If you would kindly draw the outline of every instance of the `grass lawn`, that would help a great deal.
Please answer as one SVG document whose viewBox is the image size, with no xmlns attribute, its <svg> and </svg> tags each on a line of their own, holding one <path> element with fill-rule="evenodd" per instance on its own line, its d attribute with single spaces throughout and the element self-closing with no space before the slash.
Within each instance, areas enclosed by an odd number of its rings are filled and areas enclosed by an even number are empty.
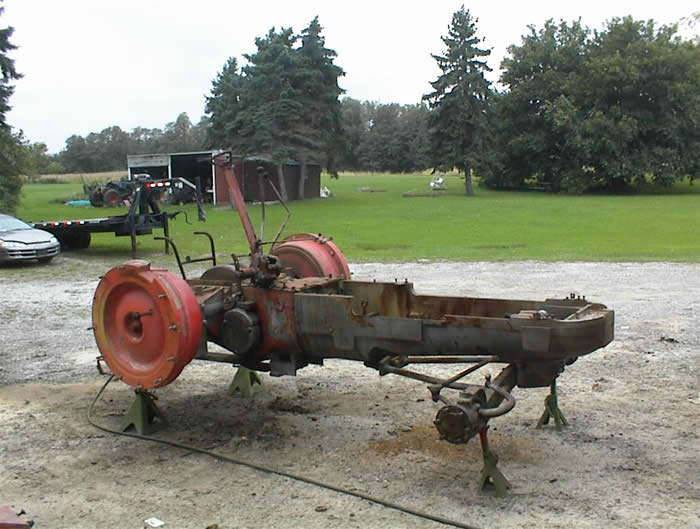
<svg viewBox="0 0 700 529">
<path fill-rule="evenodd" d="M 680 184 L 670 190 L 622 196 L 602 195 L 555 195 L 533 192 L 499 192 L 476 187 L 474 197 L 465 197 L 463 180 L 456 176 L 446 176 L 447 191 L 441 194 L 428 191 L 428 175 L 342 174 L 337 181 L 324 176 L 322 184 L 331 188 L 333 198 L 291 202 L 292 216 L 285 233 L 312 232 L 332 236 L 349 261 L 414 261 L 418 259 L 465 261 L 470 260 L 497 260 L 674 261 L 700 262 L 700 185 Z M 207 230 L 214 236 L 219 254 L 247 253 L 247 245 L 238 216 L 226 206 L 206 206 L 208 219 L 205 224 L 197 222 L 195 206 L 187 205 L 191 226 L 180 216 L 172 224 L 171 234 L 183 254 L 195 256 L 206 253 L 208 246 L 203 237 L 191 235 L 192 231 Z M 26 184 L 18 213 L 21 218 L 32 221 L 87 218 L 126 213 L 126 208 L 113 209 L 66 206 L 56 200 L 81 195 L 81 184 L 74 183 Z M 111 234 L 94 234 L 90 252 L 130 254 L 128 238 L 116 238 Z M 276 204 L 266 207 L 266 239 L 273 237 L 283 217 L 283 208 Z M 145 235 L 138 239 L 142 255 L 161 252 L 162 244 Z M 254 224 L 259 225 L 260 206 L 250 206 L 249 211 Z M 359 191 L 369 187 L 374 191 Z M 420 195 L 406 197 L 405 193 Z"/>
</svg>

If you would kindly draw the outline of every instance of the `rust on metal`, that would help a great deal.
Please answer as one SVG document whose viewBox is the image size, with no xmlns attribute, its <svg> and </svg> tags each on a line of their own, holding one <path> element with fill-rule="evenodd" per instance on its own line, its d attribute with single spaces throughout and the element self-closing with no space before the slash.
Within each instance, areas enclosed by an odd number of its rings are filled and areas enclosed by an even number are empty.
<svg viewBox="0 0 700 529">
<path fill-rule="evenodd" d="M 133 260 L 122 266 L 113 268 L 102 278 L 95 293 L 93 305 L 93 324 L 96 341 L 103 357 L 113 373 L 130 385 L 150 389 L 166 385 L 175 379 L 194 356 L 202 338 L 202 324 L 200 312 L 194 292 L 185 281 L 162 269 L 154 269 L 145 261 Z M 175 362 L 168 361 L 168 357 L 175 357 Z"/>
<path fill-rule="evenodd" d="M 426 295 L 417 295 L 411 282 L 352 281 L 347 261 L 337 246 L 323 235 L 295 234 L 277 243 L 281 229 L 269 244 L 256 236 L 227 156 L 217 156 L 214 161 L 224 172 L 251 250 L 246 265 L 234 255 L 232 263 L 217 264 L 211 236 L 211 256 L 212 266 L 199 277 L 185 280 L 142 261 L 131 261 L 108 272 L 100 282 L 93 302 L 93 327 L 99 349 L 112 372 L 134 388 L 149 389 L 170 384 L 193 358 L 235 364 L 276 375 L 295 375 L 298 369 L 333 358 L 359 361 L 383 374 L 395 374 L 426 383 L 434 401 L 444 405 L 438 412 L 434 424 L 443 439 L 462 444 L 480 432 L 484 443 L 489 420 L 507 413 L 516 405 L 512 392 L 515 387 L 555 387 L 554 381 L 571 362 L 612 342 L 614 331 L 614 311 L 576 296 L 538 301 Z M 493 363 L 504 366 L 496 378 L 477 384 L 467 381 L 466 377 Z M 427 364 L 472 364 L 447 377 L 428 374 L 422 370 Z M 222 346 L 228 353 L 207 351 L 208 342 Z M 492 474 L 497 459 L 485 445 Z M 264 245 L 271 244 L 270 254 L 263 253 Z"/>
<path fill-rule="evenodd" d="M 258 240 L 256 236 L 255 231 L 247 211 L 242 193 L 234 178 L 233 171 L 233 167 L 231 163 L 230 154 L 226 153 L 215 156 L 213 160 L 215 165 L 220 168 L 228 185 L 229 192 L 232 199 L 235 204 L 237 210 L 247 238 L 251 252 L 256 252 L 258 245 Z"/>
</svg>

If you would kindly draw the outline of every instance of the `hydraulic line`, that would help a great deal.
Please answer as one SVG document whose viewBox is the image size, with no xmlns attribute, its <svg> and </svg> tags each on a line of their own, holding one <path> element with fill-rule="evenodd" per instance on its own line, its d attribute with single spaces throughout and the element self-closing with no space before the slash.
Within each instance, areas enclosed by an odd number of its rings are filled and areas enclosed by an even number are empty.
<svg viewBox="0 0 700 529">
<path fill-rule="evenodd" d="M 124 432 L 106 427 L 96 423 L 93 417 L 94 407 L 114 377 L 112 374 L 95 395 L 87 411 L 87 419 L 90 424 L 103 432 L 154 442 L 208 456 L 217 460 L 246 467 L 264 473 L 275 475 L 349 496 L 355 497 L 394 510 L 423 519 L 462 529 L 480 529 L 475 526 L 448 519 L 440 516 L 422 512 L 412 508 L 403 506 L 368 494 L 348 489 L 335 485 L 326 483 L 310 478 L 275 469 L 259 464 L 228 456 L 221 455 L 211 451 L 176 442 L 136 433 Z"/>
</svg>

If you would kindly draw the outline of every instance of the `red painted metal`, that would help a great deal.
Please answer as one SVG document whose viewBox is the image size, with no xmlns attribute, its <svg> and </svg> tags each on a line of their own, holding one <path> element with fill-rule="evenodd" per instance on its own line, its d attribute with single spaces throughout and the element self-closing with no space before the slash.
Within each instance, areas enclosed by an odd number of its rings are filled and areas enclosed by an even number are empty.
<svg viewBox="0 0 700 529">
<path fill-rule="evenodd" d="M 350 279 L 350 272 L 346 259 L 340 250 L 331 240 L 320 235 L 303 233 L 292 235 L 286 238 L 279 244 L 275 246 L 271 253 L 280 259 L 283 269 L 291 268 L 295 277 L 326 277 Z"/>
<path fill-rule="evenodd" d="M 253 287 L 243 287 L 244 299 L 253 301 L 256 306 L 256 313 L 260 320 L 262 340 L 255 353 L 255 357 L 260 360 L 266 360 L 271 352 L 281 352 L 292 353 L 301 351 L 297 338 L 294 291 L 286 290 L 281 290 Z"/>
<path fill-rule="evenodd" d="M 165 386 L 177 377 L 185 366 L 195 355 L 202 337 L 202 318 L 194 292 L 185 281 L 163 269 L 153 269 L 147 261 L 133 260 L 110 270 L 99 283 L 93 301 L 93 325 L 96 342 L 105 360 L 115 374 L 128 384 L 137 388 L 149 389 Z"/>
<path fill-rule="evenodd" d="M 29 529 L 31 526 L 27 521 L 20 518 L 7 506 L 0 506 L 0 529 Z"/>
<path fill-rule="evenodd" d="M 229 191 L 237 209 L 251 250 L 251 254 L 257 253 L 259 247 L 259 242 L 245 205 L 244 198 L 239 185 L 234 179 L 233 168 L 229 155 L 223 156 L 224 155 L 214 158 L 216 166 L 220 169 L 224 176 L 228 185 Z"/>
</svg>

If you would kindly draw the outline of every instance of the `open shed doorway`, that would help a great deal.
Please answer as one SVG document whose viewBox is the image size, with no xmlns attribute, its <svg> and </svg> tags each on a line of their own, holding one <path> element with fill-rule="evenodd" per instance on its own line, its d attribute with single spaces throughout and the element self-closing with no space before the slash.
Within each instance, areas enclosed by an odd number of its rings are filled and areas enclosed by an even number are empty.
<svg viewBox="0 0 700 529">
<path fill-rule="evenodd" d="M 197 152 L 157 154 L 127 155 L 129 179 L 133 179 L 139 174 L 148 174 L 153 179 L 176 178 L 184 178 L 196 186 L 198 179 L 203 200 L 207 202 L 216 202 L 215 170 L 211 157 L 220 151 L 199 151 Z"/>
<path fill-rule="evenodd" d="M 215 190 L 214 179 L 214 167 L 212 163 L 212 152 L 206 152 L 202 153 L 193 153 L 171 154 L 171 177 L 175 178 L 179 177 L 184 178 L 196 185 L 198 178 L 200 183 L 202 195 L 205 202 L 214 202 L 214 194 Z"/>
</svg>

